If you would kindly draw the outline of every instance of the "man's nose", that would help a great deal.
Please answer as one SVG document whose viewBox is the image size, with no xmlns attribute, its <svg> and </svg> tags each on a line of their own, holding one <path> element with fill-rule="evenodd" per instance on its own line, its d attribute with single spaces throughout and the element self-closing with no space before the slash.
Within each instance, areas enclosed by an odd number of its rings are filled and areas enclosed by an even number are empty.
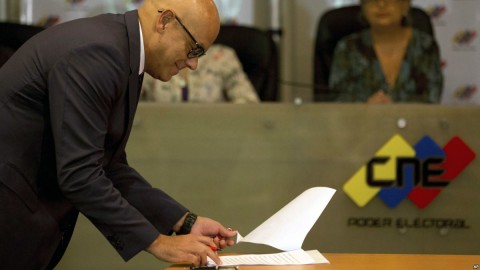
<svg viewBox="0 0 480 270">
<path fill-rule="evenodd" d="M 198 57 L 194 58 L 188 59 L 186 61 L 186 65 L 187 65 L 189 69 L 194 70 L 197 68 L 198 64 Z"/>
</svg>

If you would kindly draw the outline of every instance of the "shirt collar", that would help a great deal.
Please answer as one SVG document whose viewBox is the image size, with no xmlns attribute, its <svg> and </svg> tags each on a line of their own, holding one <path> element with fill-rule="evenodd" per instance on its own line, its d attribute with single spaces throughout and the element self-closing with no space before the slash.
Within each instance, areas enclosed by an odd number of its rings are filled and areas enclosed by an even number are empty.
<svg viewBox="0 0 480 270">
<path fill-rule="evenodd" d="M 140 57 L 139 74 L 139 75 L 143 73 L 144 72 L 145 58 L 144 42 L 143 39 L 142 29 L 140 21 L 139 22 L 140 41 L 140 50 L 141 48 Z"/>
</svg>

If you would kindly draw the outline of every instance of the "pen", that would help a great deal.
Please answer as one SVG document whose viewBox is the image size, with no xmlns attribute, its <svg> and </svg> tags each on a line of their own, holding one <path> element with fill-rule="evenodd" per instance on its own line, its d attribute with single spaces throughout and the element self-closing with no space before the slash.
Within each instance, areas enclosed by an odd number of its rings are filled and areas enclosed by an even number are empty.
<svg viewBox="0 0 480 270">
<path fill-rule="evenodd" d="M 217 234 L 216 237 L 220 239 L 219 240 L 225 239 L 224 238 L 221 234 Z M 228 228 L 229 231 L 233 231 L 233 229 L 232 228 Z"/>
<path fill-rule="evenodd" d="M 221 249 L 216 246 L 210 246 L 211 250 L 215 252 L 219 251 L 223 250 Z M 220 240 L 226 239 L 220 234 L 217 234 L 218 235 L 214 236 Z M 230 231 L 232 231 L 232 229 L 230 228 L 227 229 Z"/>
</svg>

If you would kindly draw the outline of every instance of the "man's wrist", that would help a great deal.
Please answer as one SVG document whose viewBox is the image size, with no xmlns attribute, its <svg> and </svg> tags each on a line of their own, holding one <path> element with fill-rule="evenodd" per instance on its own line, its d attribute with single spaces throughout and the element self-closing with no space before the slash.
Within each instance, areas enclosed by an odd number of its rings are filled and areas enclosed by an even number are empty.
<svg viewBox="0 0 480 270">
<path fill-rule="evenodd" d="M 177 235 L 183 235 L 188 234 L 191 232 L 192 228 L 198 217 L 196 214 L 189 212 L 186 216 L 181 227 L 180 227 L 179 231 L 176 232 Z"/>
</svg>

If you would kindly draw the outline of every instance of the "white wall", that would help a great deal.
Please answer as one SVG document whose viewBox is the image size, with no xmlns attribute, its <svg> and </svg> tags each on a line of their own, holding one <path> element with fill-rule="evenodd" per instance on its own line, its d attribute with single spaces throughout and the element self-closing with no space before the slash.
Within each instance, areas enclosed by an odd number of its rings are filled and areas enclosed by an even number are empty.
<svg viewBox="0 0 480 270">
<path fill-rule="evenodd" d="M 59 16 L 61 22 L 85 16 L 90 16 L 105 12 L 116 13 L 120 13 L 137 7 L 139 1 L 109 0 L 87 0 L 83 1 L 79 4 L 70 4 L 71 1 L 61 0 L 20 0 L 22 22 L 31 24 L 35 24 L 47 16 Z M 235 20 L 237 23 L 250 25 L 254 24 L 254 0 L 215 0 L 219 9 L 219 13 L 224 21 Z M 0 17 L 4 9 L 2 9 L 2 3 L 8 0 L 0 0 Z"/>
<path fill-rule="evenodd" d="M 220 16 L 223 22 L 227 23 L 234 22 L 240 24 L 250 25 L 254 24 L 254 14 L 255 16 L 254 7 L 254 0 L 215 0 L 216 3 L 219 10 Z"/>
<path fill-rule="evenodd" d="M 435 30 L 436 38 L 440 46 L 445 78 L 445 84 L 442 101 L 443 104 L 480 104 L 480 83 L 479 72 L 477 68 L 480 63 L 480 57 L 478 53 L 480 46 L 480 1 L 476 0 L 465 0 L 461 1 L 443 0 L 417 0 L 414 3 L 430 13 Z"/>
<path fill-rule="evenodd" d="M 71 1 L 61 0 L 21 0 L 20 5 L 20 14 L 21 22 L 29 24 L 37 24 L 49 16 L 59 16 L 59 22 L 62 22 L 82 17 L 96 15 L 102 13 L 122 13 L 128 10 L 134 9 L 138 6 L 135 1 L 113 0 L 88 0 L 82 1 L 78 4 L 70 4 Z"/>
<path fill-rule="evenodd" d="M 7 19 L 7 1 L 5 0 L 0 0 L 0 21 L 6 21 Z"/>
<path fill-rule="evenodd" d="M 255 26 L 262 29 L 269 29 L 279 27 L 283 30 L 283 35 L 278 41 L 280 54 L 281 74 L 281 97 L 283 101 L 290 102 L 298 98 L 305 102 L 312 101 L 313 77 L 313 53 L 316 29 L 319 18 L 327 9 L 344 5 L 357 4 L 359 0 L 215 0 L 219 8 L 220 15 L 225 23 L 233 21 L 238 24 Z M 478 73 L 474 67 L 480 62 L 477 51 L 478 50 L 480 22 L 480 0 L 455 1 L 451 0 L 413 0 L 414 5 L 418 5 L 429 11 L 436 8 L 446 8 L 446 13 L 434 19 L 436 35 L 440 45 L 445 67 L 445 88 L 444 103 L 455 103 L 459 104 L 480 103 L 480 81 Z M 72 5 L 64 0 L 18 0 L 21 4 L 21 17 L 23 23 L 37 23 L 48 15 L 59 16 L 61 21 L 98 14 L 104 12 L 123 12 L 128 9 L 136 8 L 129 1 L 121 0 L 86 0 L 80 5 Z M 452 46 L 452 38 L 463 31 L 470 31 L 476 33 L 476 39 L 467 44 L 463 44 L 461 48 Z M 5 3 L 13 0 L 0 0 L 0 17 L 5 16 Z"/>
</svg>

